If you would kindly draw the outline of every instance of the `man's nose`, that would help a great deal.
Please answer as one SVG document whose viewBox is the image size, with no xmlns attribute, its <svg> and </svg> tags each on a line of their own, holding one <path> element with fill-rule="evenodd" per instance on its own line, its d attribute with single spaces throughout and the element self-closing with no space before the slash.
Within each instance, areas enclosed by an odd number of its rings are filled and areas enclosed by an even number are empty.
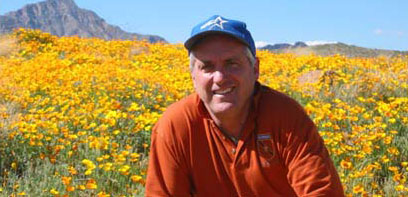
<svg viewBox="0 0 408 197">
<path fill-rule="evenodd" d="M 220 84 L 224 83 L 226 80 L 228 76 L 228 74 L 224 68 L 219 68 L 221 69 L 217 69 L 214 73 L 213 79 L 215 83 Z"/>
</svg>

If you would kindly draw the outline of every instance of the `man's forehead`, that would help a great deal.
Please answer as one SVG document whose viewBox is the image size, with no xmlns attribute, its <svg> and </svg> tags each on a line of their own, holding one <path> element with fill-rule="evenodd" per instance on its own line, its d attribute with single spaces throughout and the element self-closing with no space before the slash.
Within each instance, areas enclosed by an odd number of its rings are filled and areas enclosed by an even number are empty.
<svg viewBox="0 0 408 197">
<path fill-rule="evenodd" d="M 236 55 L 224 56 L 221 58 L 216 59 L 202 56 L 196 57 L 195 56 L 196 62 L 197 63 L 209 64 L 212 63 L 217 60 L 225 62 L 228 62 L 242 59 L 244 56 L 242 54 L 238 55 L 234 54 Z"/>
<path fill-rule="evenodd" d="M 209 65 L 214 64 L 217 62 L 221 62 L 225 63 L 232 62 L 241 62 L 246 60 L 245 55 L 242 53 L 225 53 L 221 55 L 220 55 L 217 53 L 210 54 L 200 53 L 194 53 L 194 57 L 195 58 L 191 59 L 195 65 L 202 65 L 200 64 Z"/>
</svg>

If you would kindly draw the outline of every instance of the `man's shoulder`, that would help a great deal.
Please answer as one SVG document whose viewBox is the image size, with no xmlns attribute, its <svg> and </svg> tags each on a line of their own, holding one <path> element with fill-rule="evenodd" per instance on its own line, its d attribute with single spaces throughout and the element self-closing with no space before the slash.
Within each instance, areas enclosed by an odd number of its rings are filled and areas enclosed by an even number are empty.
<svg viewBox="0 0 408 197">
<path fill-rule="evenodd" d="M 259 112 L 260 128 L 269 131 L 275 131 L 274 135 L 279 136 L 275 139 L 283 139 L 282 136 L 287 136 L 284 138 L 295 138 L 300 141 L 308 139 L 308 136 L 316 131 L 315 125 L 309 117 L 303 108 L 296 100 L 285 94 L 276 90 L 263 86 L 262 89 L 262 97 L 259 104 Z M 288 140 L 283 140 L 282 143 L 284 143 Z"/>
<path fill-rule="evenodd" d="M 294 99 L 287 95 L 283 93 L 265 86 L 261 86 L 261 97 L 258 105 L 259 111 L 260 119 L 267 124 L 278 125 L 285 128 L 294 126 L 300 124 L 304 124 L 308 122 L 307 124 L 313 124 L 305 111 L 301 105 Z"/>
<path fill-rule="evenodd" d="M 182 99 L 172 104 L 167 108 L 163 114 L 163 117 L 172 121 L 181 120 L 186 118 L 191 119 L 198 118 L 201 114 L 200 115 L 199 104 L 199 98 L 197 94 L 193 93 Z"/>
<path fill-rule="evenodd" d="M 172 104 L 168 107 L 159 120 L 155 125 L 154 132 L 161 133 L 165 135 L 172 135 L 170 136 L 176 135 L 183 138 L 187 136 L 190 131 L 202 120 L 202 116 L 199 107 L 199 98 L 197 94 L 192 94 Z"/>
<path fill-rule="evenodd" d="M 261 87 L 261 96 L 262 94 L 261 100 L 261 104 L 260 108 L 265 107 L 270 110 L 275 112 L 279 112 L 279 114 L 281 110 L 286 111 L 290 110 L 290 112 L 303 112 L 303 108 L 302 107 L 297 101 L 286 94 L 263 85 Z M 267 107 L 272 107 L 272 110 L 271 108 Z"/>
</svg>

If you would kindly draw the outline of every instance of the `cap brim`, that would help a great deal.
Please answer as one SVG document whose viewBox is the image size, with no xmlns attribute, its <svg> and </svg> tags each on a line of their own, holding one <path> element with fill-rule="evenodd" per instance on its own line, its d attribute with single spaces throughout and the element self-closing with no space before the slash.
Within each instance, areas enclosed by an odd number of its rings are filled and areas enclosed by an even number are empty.
<svg viewBox="0 0 408 197">
<path fill-rule="evenodd" d="M 232 33 L 225 31 L 214 30 L 210 30 L 208 31 L 202 32 L 191 37 L 184 43 L 185 48 L 190 52 L 194 45 L 205 37 L 209 36 L 210 35 L 214 35 L 218 34 L 227 35 L 232 37 L 238 40 L 244 44 L 244 45 L 249 46 L 249 44 L 244 40 L 237 36 Z"/>
</svg>

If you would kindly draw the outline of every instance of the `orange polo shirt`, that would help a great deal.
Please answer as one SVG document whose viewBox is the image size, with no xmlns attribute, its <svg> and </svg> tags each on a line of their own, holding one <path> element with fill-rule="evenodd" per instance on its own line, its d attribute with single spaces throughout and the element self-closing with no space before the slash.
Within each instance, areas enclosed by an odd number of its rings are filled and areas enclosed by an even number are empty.
<svg viewBox="0 0 408 197">
<path fill-rule="evenodd" d="M 343 189 L 336 170 L 318 133 L 314 124 L 296 101 L 283 94 L 257 83 L 257 92 L 254 98 L 250 113 L 244 127 L 243 133 L 237 144 L 224 135 L 211 118 L 204 105 L 197 94 L 193 94 L 182 100 L 171 105 L 162 116 L 153 129 L 145 195 L 150 196 L 290 196 L 344 196 Z"/>
</svg>

